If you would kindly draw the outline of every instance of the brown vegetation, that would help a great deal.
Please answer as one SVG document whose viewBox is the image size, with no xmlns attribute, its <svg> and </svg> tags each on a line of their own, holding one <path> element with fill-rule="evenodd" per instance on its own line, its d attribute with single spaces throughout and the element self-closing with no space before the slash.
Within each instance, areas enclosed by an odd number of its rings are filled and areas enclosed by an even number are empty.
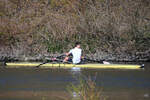
<svg viewBox="0 0 150 100">
<path fill-rule="evenodd" d="M 68 92 L 70 93 L 72 98 L 71 100 L 106 100 L 106 96 L 104 96 L 104 94 L 102 90 L 102 88 L 100 88 L 100 87 L 96 85 L 96 80 L 92 80 L 92 79 L 91 77 L 87 78 L 86 76 L 80 76 L 79 79 L 77 77 L 77 80 L 79 80 L 79 83 L 77 84 L 72 84 L 67 87 Z"/>
<path fill-rule="evenodd" d="M 43 54 L 48 52 L 52 53 L 63 52 L 68 50 L 71 48 L 75 41 L 81 41 L 83 46 L 84 51 L 88 53 L 96 53 L 100 51 L 112 53 L 128 53 L 133 54 L 137 52 L 141 52 L 150 51 L 149 45 L 150 45 L 150 0 L 1 0 L 0 3 L 0 50 L 5 47 L 10 48 L 10 50 L 14 49 L 14 51 L 19 50 L 17 55 L 30 55 Z"/>
</svg>

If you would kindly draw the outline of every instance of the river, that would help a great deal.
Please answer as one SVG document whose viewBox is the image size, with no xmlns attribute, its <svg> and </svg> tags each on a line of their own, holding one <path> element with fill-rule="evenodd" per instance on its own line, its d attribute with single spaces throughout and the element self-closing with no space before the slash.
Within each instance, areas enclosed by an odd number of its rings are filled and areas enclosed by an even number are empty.
<svg viewBox="0 0 150 100">
<path fill-rule="evenodd" d="M 82 69 L 78 70 L 68 69 L 43 69 L 21 68 L 11 68 L 6 69 L 4 68 L 0 69 L 0 100 L 70 100 L 70 96 L 67 91 L 67 89 L 66 89 L 69 84 L 74 83 L 78 81 L 75 77 L 82 75 L 86 76 L 90 76 L 93 80 L 95 77 L 95 81 L 97 85 L 97 87 L 102 87 L 103 94 L 106 98 L 106 100 L 150 100 L 150 63 L 145 63 L 145 69 L 137 70 L 132 70 L 110 69 Z"/>
</svg>

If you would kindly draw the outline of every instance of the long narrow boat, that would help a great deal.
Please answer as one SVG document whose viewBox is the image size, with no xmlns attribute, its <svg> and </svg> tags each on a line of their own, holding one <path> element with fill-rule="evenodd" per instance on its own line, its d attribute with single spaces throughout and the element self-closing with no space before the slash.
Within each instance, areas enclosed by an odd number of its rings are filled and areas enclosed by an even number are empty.
<svg viewBox="0 0 150 100">
<path fill-rule="evenodd" d="M 56 63 L 46 63 L 48 64 L 44 64 L 39 67 L 42 68 L 71 68 L 75 67 L 82 68 L 96 68 L 100 69 L 98 68 L 109 69 L 140 69 L 144 67 L 140 65 L 136 65 L 122 64 L 81 64 L 77 65 L 71 64 L 64 64 L 60 63 L 62 64 Z M 40 64 L 42 63 L 32 62 L 33 63 L 29 62 L 12 62 L 10 63 L 6 63 L 6 68 L 15 68 L 30 67 L 35 67 L 39 65 Z"/>
</svg>

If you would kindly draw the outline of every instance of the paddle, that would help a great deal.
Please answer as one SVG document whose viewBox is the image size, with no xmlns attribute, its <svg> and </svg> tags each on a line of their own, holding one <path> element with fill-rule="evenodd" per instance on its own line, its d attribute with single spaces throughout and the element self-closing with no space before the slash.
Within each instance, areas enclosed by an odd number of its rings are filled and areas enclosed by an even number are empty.
<svg viewBox="0 0 150 100">
<path fill-rule="evenodd" d="M 49 62 L 53 62 L 53 61 L 60 61 L 60 60 L 58 60 L 60 58 L 66 55 L 63 54 L 59 56 L 55 57 L 50 60 L 48 60 L 38 65 L 38 66 L 36 66 L 36 68 L 39 68 L 40 66 L 45 64 Z M 57 58 L 58 58 L 58 59 Z"/>
<path fill-rule="evenodd" d="M 94 62 L 106 64 L 110 64 L 111 63 L 104 61 L 106 60 L 97 60 L 86 58 L 83 59 L 89 61 Z"/>
</svg>

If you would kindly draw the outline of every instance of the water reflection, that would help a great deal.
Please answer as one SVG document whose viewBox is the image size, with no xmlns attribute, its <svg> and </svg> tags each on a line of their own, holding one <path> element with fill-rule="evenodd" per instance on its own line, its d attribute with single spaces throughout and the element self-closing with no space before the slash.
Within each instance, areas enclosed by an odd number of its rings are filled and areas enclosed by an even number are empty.
<svg viewBox="0 0 150 100">
<path fill-rule="evenodd" d="M 72 69 L 71 67 L 71 72 L 73 75 L 76 74 L 81 74 L 81 68 L 77 67 L 73 67 Z"/>
<path fill-rule="evenodd" d="M 150 64 L 145 64 L 145 70 L 112 70 L 106 69 L 108 70 L 100 69 L 75 69 L 77 68 L 69 69 L 37 69 L 39 70 L 31 69 L 0 69 L 0 100 L 8 100 L 8 97 L 12 98 L 10 100 L 13 98 L 16 98 L 13 100 L 17 100 L 17 98 L 26 98 L 22 95 L 27 95 L 25 96 L 30 98 L 26 99 L 23 100 L 27 100 L 37 100 L 42 100 L 37 98 L 35 99 L 34 96 L 35 94 L 40 97 L 41 96 L 45 96 L 45 95 L 49 98 L 53 97 L 55 95 L 54 99 L 47 99 L 50 100 L 59 100 L 61 99 L 56 99 L 56 96 L 61 96 L 64 97 L 69 98 L 68 94 L 66 94 L 66 87 L 71 83 L 75 84 L 79 84 L 79 82 L 78 78 L 82 75 L 89 76 L 94 80 L 96 79 L 96 83 L 98 87 L 103 85 L 104 94 L 108 95 L 111 100 L 135 100 L 140 99 L 138 100 L 150 99 L 149 92 L 150 94 Z M 95 79 L 95 73 L 97 77 Z M 17 95 L 14 94 L 19 94 Z M 120 95 L 119 97 L 117 96 Z"/>
</svg>

